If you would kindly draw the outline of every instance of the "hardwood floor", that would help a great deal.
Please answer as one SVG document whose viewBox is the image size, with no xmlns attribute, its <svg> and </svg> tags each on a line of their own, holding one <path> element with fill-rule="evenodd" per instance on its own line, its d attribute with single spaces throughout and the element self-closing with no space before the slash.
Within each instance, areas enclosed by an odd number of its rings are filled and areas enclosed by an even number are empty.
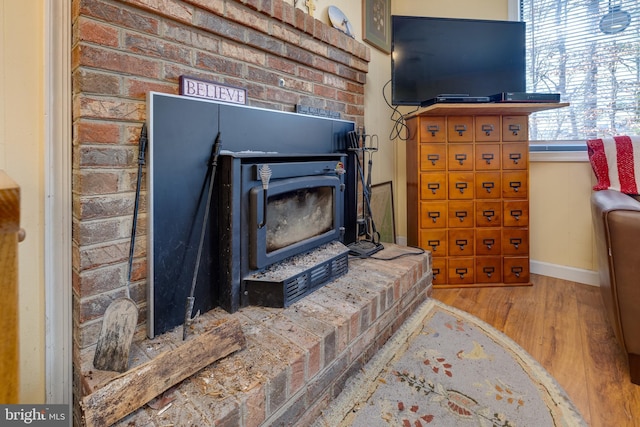
<svg viewBox="0 0 640 427">
<path fill-rule="evenodd" d="M 533 286 L 528 287 L 448 289 L 434 289 L 433 297 L 447 304 L 475 315 L 503 332 L 519 344 L 544 366 L 563 388 L 591 427 L 611 427 L 640 426 L 640 387 L 630 382 L 626 357 L 618 345 L 612 330 L 607 321 L 599 289 L 595 287 L 538 275 L 531 275 Z"/>
</svg>

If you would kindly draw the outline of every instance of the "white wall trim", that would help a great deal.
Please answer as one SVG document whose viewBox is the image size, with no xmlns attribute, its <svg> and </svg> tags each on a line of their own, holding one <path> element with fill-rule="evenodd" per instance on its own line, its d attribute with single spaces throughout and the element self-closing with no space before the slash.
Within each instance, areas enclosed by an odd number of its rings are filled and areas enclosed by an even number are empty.
<svg viewBox="0 0 640 427">
<path fill-rule="evenodd" d="M 71 1 L 46 1 L 45 6 L 45 70 L 44 77 L 45 169 L 44 173 L 45 185 L 44 263 L 45 273 L 45 397 L 48 404 L 72 404 L 72 320 L 71 229 L 72 219 L 71 190 L 71 73 L 70 69 L 71 33 Z"/>
<path fill-rule="evenodd" d="M 508 20 L 513 21 L 520 21 L 519 2 L 518 0 L 508 0 Z"/>
<path fill-rule="evenodd" d="M 531 273 L 557 278 L 593 286 L 599 286 L 599 275 L 597 271 L 582 269 L 560 265 L 543 262 L 540 261 L 530 260 L 530 269 Z"/>
<path fill-rule="evenodd" d="M 545 151 L 541 152 L 529 152 L 529 158 L 530 162 L 589 162 L 588 155 L 586 151 L 568 151 L 564 152 L 558 151 Z"/>
</svg>

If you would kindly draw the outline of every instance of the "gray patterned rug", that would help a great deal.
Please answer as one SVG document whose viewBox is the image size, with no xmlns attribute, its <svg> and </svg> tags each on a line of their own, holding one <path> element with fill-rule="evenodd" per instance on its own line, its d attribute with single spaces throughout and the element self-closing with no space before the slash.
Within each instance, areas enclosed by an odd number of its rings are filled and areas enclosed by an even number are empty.
<svg viewBox="0 0 640 427">
<path fill-rule="evenodd" d="M 364 427 L 387 426 L 420 427 L 425 426 L 485 426 L 506 427 L 587 426 L 566 394 L 546 370 L 510 338 L 474 316 L 433 300 L 427 300 L 385 345 L 360 374 L 348 381 L 343 391 L 328 410 L 316 421 L 315 426 L 360 426 Z"/>
</svg>

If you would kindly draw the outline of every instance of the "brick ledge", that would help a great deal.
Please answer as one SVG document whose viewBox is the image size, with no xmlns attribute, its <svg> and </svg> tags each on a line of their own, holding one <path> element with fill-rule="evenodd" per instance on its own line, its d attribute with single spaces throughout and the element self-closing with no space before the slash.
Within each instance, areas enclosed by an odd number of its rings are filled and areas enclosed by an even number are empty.
<svg viewBox="0 0 640 427">
<path fill-rule="evenodd" d="M 141 425 L 158 426 L 170 423 L 177 425 L 255 426 L 262 425 L 309 425 L 339 393 L 347 379 L 364 365 L 427 297 L 432 288 L 431 255 L 427 253 L 404 257 L 391 261 L 350 259 L 348 273 L 285 309 L 245 307 L 232 315 L 218 308 L 201 317 L 196 328 L 231 317 L 239 321 L 247 341 L 246 348 L 202 369 L 164 394 L 171 403 L 166 405 L 146 405 L 118 422 L 117 426 Z M 182 335 L 178 329 L 155 339 L 136 343 L 132 349 L 132 364 L 143 363 L 171 346 L 180 345 L 174 336 Z M 83 387 L 87 393 L 108 382 L 111 374 L 92 370 L 91 362 L 92 352 L 87 350 L 82 356 Z M 385 243 L 385 249 L 375 257 L 390 258 L 415 249 Z"/>
</svg>

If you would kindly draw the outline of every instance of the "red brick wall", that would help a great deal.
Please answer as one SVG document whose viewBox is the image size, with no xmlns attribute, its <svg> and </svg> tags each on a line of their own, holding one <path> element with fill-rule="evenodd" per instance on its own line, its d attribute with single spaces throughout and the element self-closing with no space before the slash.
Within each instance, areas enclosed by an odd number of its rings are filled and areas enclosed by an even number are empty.
<svg viewBox="0 0 640 427">
<path fill-rule="evenodd" d="M 74 348 L 76 352 L 95 344 L 105 308 L 115 299 L 123 296 L 127 278 L 127 262 L 137 174 L 138 137 L 146 112 L 146 92 L 153 91 L 178 94 L 178 76 L 186 75 L 247 88 L 249 105 L 285 111 L 294 111 L 296 103 L 340 112 L 343 118 L 363 125 L 364 105 L 364 87 L 370 54 L 369 48 L 280 0 L 73 0 L 72 14 L 73 26 L 72 72 L 73 84 L 73 254 Z M 146 192 L 143 184 L 131 289 L 140 310 L 141 332 L 146 316 Z M 280 78 L 285 80 L 284 88 L 277 85 Z"/>
</svg>

